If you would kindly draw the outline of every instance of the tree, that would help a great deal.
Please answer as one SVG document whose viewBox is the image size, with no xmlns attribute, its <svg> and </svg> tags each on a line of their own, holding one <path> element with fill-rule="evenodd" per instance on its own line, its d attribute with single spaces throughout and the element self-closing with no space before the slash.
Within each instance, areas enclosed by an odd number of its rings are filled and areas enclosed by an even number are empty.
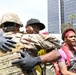
<svg viewBox="0 0 76 75">
<path fill-rule="evenodd" d="M 76 17 L 76 15 L 73 13 L 69 15 L 70 19 L 72 20 L 71 22 L 73 25 L 73 21 Z"/>
<path fill-rule="evenodd" d="M 61 26 L 61 34 L 65 28 L 68 27 L 73 27 L 73 24 L 70 22 L 66 23 L 63 23 Z"/>
</svg>

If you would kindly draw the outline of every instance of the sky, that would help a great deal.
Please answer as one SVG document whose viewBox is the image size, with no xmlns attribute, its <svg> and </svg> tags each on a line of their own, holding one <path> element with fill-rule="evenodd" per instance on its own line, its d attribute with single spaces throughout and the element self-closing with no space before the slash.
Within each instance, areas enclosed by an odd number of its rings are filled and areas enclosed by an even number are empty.
<svg viewBox="0 0 76 75">
<path fill-rule="evenodd" d="M 46 27 L 43 31 L 40 31 L 43 32 L 44 31 L 45 33 L 48 29 L 47 24 L 47 0 L 0 0 L 0 19 L 2 16 L 3 15 L 8 12 L 12 12 L 18 15 L 20 19 L 23 24 L 25 26 L 27 21 L 32 18 L 35 18 L 40 20 L 40 22 L 44 23 Z M 25 30 L 25 28 L 24 27 L 19 30 Z"/>
</svg>

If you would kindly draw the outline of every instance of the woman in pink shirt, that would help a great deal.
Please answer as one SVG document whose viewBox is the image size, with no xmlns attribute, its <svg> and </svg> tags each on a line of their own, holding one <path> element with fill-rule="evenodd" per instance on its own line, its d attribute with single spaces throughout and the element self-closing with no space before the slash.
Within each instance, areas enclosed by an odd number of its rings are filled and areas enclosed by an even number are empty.
<svg viewBox="0 0 76 75">
<path fill-rule="evenodd" d="M 67 28 L 66 28 L 62 34 L 62 38 L 64 42 L 62 45 L 62 47 L 58 50 L 61 55 L 61 59 L 58 60 L 59 74 L 57 75 L 76 75 L 76 73 L 73 72 L 75 71 L 72 72 L 73 63 L 72 63 L 76 57 L 76 52 L 75 48 L 76 44 L 76 33 L 74 29 L 69 27 Z M 75 66 L 76 66 L 76 65 L 75 64 Z"/>
</svg>

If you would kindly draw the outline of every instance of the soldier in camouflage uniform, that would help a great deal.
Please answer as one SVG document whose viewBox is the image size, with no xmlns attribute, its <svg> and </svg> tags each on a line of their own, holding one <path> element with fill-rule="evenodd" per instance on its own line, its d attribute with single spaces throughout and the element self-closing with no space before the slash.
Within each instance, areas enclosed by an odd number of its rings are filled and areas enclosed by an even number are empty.
<svg viewBox="0 0 76 75">
<path fill-rule="evenodd" d="M 13 40 L 17 42 L 16 49 L 14 49 L 12 51 L 13 54 L 11 55 L 11 53 L 7 52 L 7 54 L 5 54 L 6 55 L 6 57 L 2 57 L 2 58 L 8 58 L 11 61 L 13 59 L 19 58 L 20 55 L 16 54 L 16 51 L 19 51 L 19 48 L 20 50 L 24 50 L 24 47 L 27 47 L 28 45 L 26 45 L 25 44 L 23 45 L 20 41 L 20 39 L 23 34 L 22 33 L 19 33 L 19 29 L 22 26 L 22 24 L 19 19 L 17 15 L 13 13 L 6 13 L 5 15 L 3 15 L 0 22 L 1 27 L 3 30 L 4 31 L 4 37 L 6 34 L 7 36 L 11 36 Z M 5 69 L 6 70 L 5 73 L 2 72 L 3 71 L 5 70 L 3 68 L 1 68 L 1 72 L 0 72 L 1 74 L 11 74 L 12 73 L 12 75 L 14 74 L 15 75 L 15 74 L 20 74 L 20 75 L 23 74 L 22 71 L 18 68 L 15 65 L 15 70 L 14 67 L 12 67 L 12 65 L 8 63 L 9 65 L 5 64 L 6 67 L 5 67 L 6 69 Z M 11 66 L 8 68 L 7 68 L 9 65 L 11 65 Z M 10 58 L 8 58 L 8 53 Z M 12 70 L 11 69 L 9 70 L 9 68 L 12 68 Z M 4 59 L 4 61 L 7 59 Z M 4 63 L 2 63 L 2 66 Z M 15 56 L 15 58 L 13 58 Z M 15 52 L 15 55 L 14 55 Z M 7 63 L 8 61 L 6 63 Z M 14 72 L 15 71 L 15 73 Z M 26 35 L 26 34 L 25 35 Z M 25 46 L 24 45 L 25 45 Z M 17 55 L 18 55 L 18 56 Z M 17 57 L 16 57 L 17 56 Z M 11 58 L 11 59 L 10 59 Z M 8 70 L 9 70 L 9 71 Z M 25 73 L 26 73 L 26 72 Z"/>
<path fill-rule="evenodd" d="M 22 51 L 24 47 L 23 44 L 20 43 L 20 38 L 22 35 L 23 34 L 19 32 L 19 28 L 23 26 L 23 25 L 20 20 L 18 16 L 18 15 L 15 14 L 10 12 L 11 13 L 7 13 L 3 15 L 0 21 L 0 26 L 4 32 L 4 35 L 2 36 L 6 36 L 10 37 L 8 36 L 12 37 L 12 41 L 13 40 L 18 43 L 14 46 L 16 46 L 15 50 L 13 47 L 11 52 L 9 51 L 6 53 L 4 53 L 0 52 L 0 53 L 2 56 L 0 58 L 0 75 L 24 75 L 21 69 L 17 67 L 12 65 L 11 62 L 14 60 L 19 58 L 20 56 L 19 50 L 20 51 L 21 49 Z"/>
</svg>

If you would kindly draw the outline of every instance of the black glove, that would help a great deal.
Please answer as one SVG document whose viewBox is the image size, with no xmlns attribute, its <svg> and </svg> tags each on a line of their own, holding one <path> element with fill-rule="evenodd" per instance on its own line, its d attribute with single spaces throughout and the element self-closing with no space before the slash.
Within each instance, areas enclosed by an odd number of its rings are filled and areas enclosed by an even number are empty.
<svg viewBox="0 0 76 75">
<path fill-rule="evenodd" d="M 37 65 L 41 63 L 41 61 L 40 57 L 34 57 L 30 56 L 27 52 L 22 52 L 20 53 L 21 55 L 21 59 L 17 60 L 12 62 L 12 64 L 15 64 L 20 65 L 21 68 L 27 70 L 27 71 L 32 69 Z"/>
<path fill-rule="evenodd" d="M 12 39 L 12 37 L 4 36 L 4 38 L 8 39 Z"/>
<path fill-rule="evenodd" d="M 4 51 L 2 52 L 12 51 L 11 47 L 12 48 L 14 48 L 16 47 L 12 44 L 16 44 L 16 42 L 11 40 L 11 37 L 8 37 L 0 36 L 0 50 Z"/>
</svg>

